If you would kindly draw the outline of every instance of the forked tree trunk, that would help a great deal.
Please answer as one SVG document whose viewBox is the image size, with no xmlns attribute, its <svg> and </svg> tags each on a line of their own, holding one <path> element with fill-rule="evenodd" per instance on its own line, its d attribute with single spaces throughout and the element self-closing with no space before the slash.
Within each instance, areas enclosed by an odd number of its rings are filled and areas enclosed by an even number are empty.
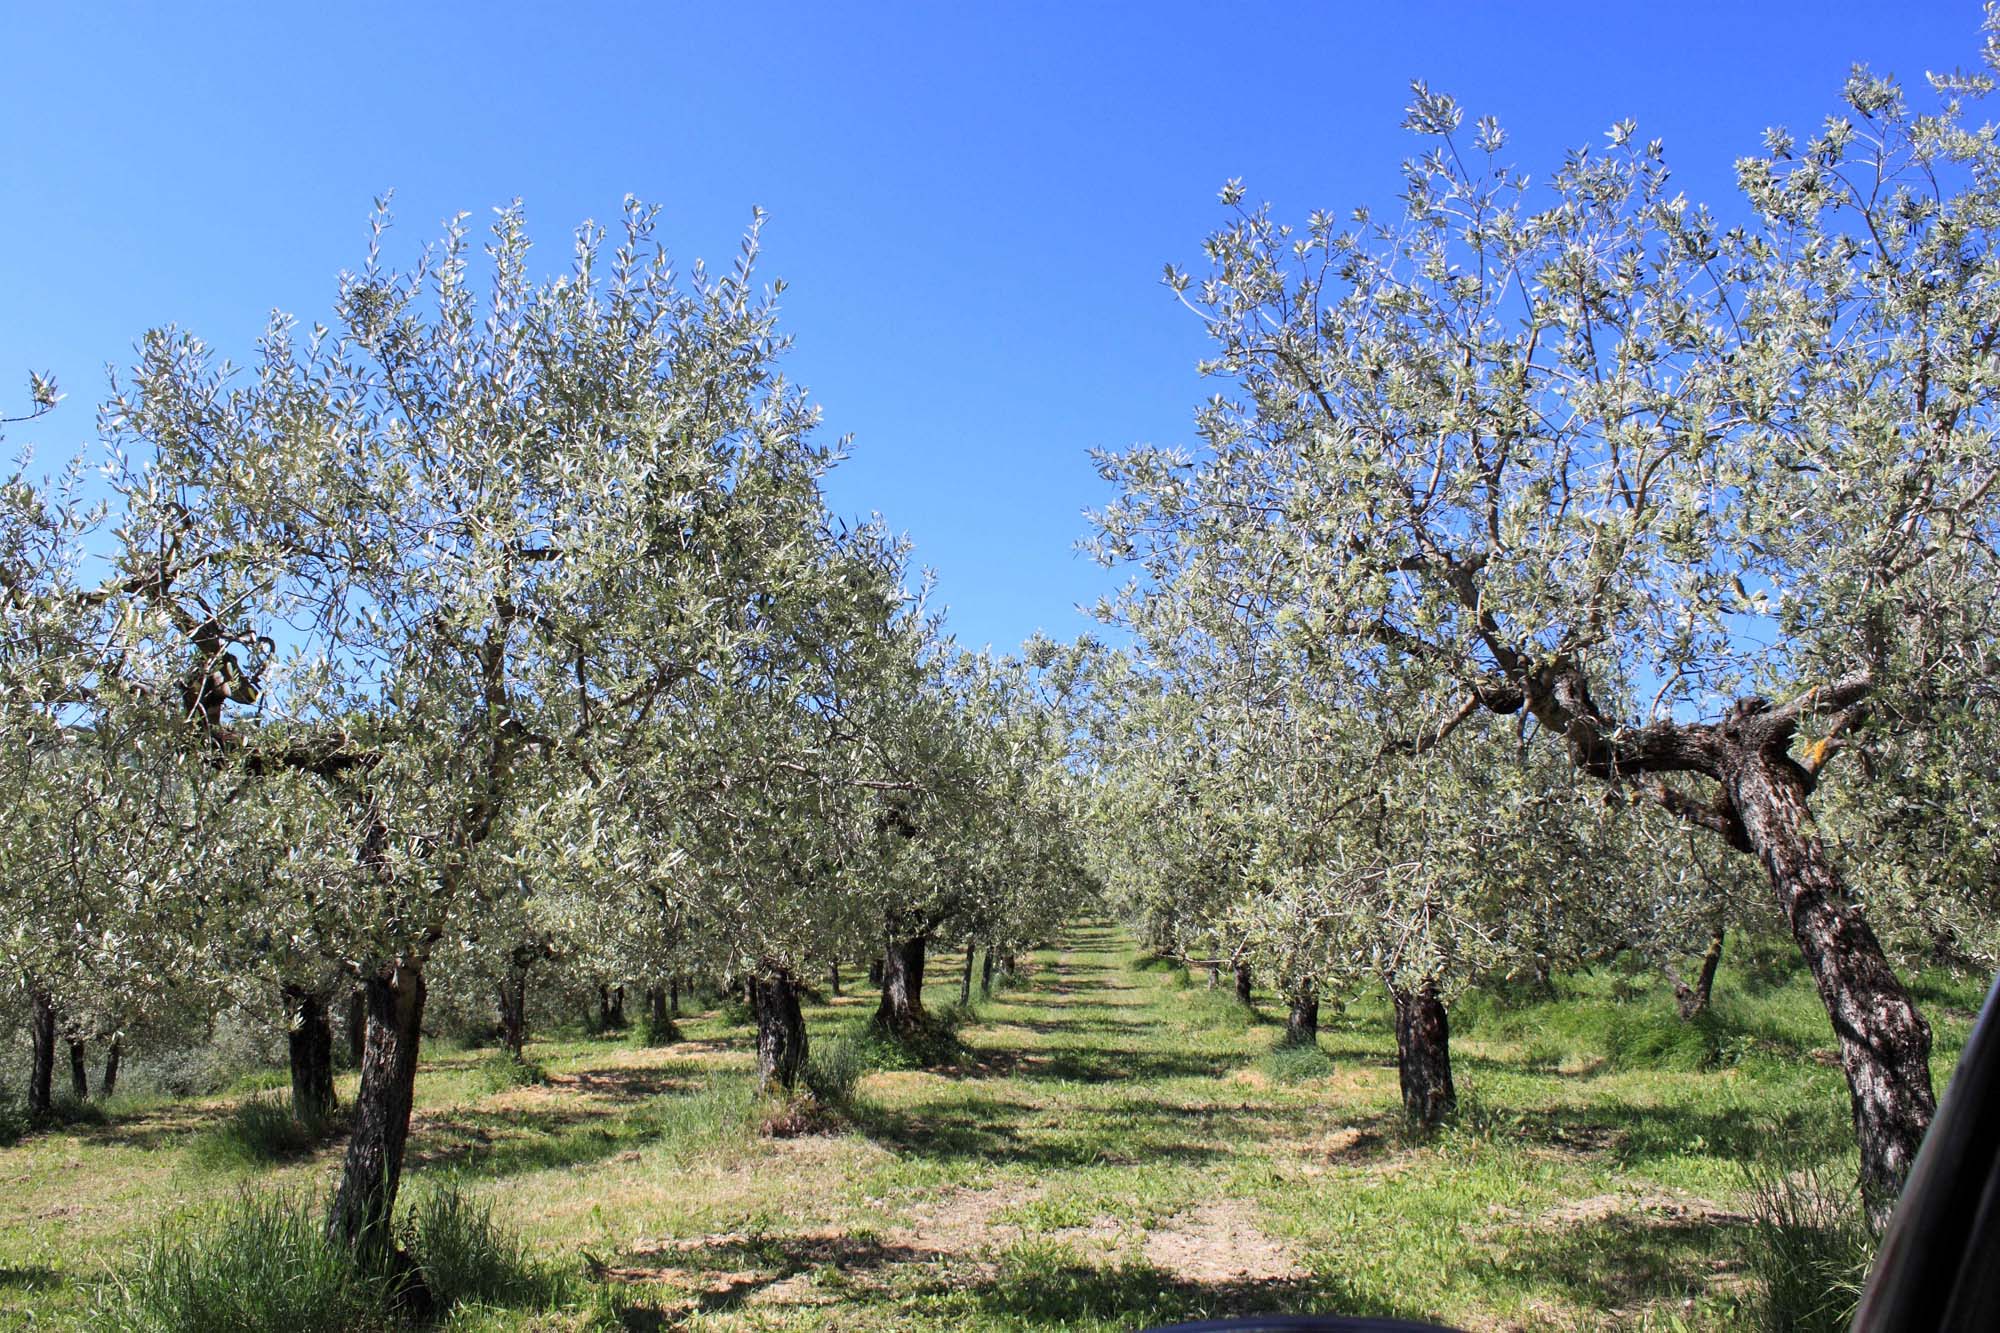
<svg viewBox="0 0 2000 1333">
<path fill-rule="evenodd" d="M 353 1111 L 352 1128 L 341 1179 L 328 1221 L 329 1234 L 369 1258 L 380 1259 L 393 1244 L 393 1214 L 411 1116 L 426 987 L 419 965 L 401 959 L 366 976 L 362 986 L 366 1011 L 366 1032 L 360 1078 Z"/>
<path fill-rule="evenodd" d="M 114 1036 L 107 1045 L 99 1092 L 100 1099 L 107 1101 L 114 1097 L 122 1056 L 122 1039 Z"/>
<path fill-rule="evenodd" d="M 281 989 L 286 1009 L 292 1116 L 306 1125 L 318 1124 L 331 1115 L 336 1103 L 332 1069 L 332 1039 L 325 995 L 289 984 Z"/>
<path fill-rule="evenodd" d="M 877 1023 L 892 1032 L 905 1033 L 918 1029 L 924 1018 L 922 991 L 926 961 L 927 938 L 921 935 L 892 941 L 885 951 L 882 962 L 882 990 L 876 1018 Z"/>
<path fill-rule="evenodd" d="M 807 1055 L 807 1035 L 800 1007 L 797 986 L 789 974 L 781 970 L 767 975 L 758 975 L 749 979 L 748 986 L 757 1028 L 757 1059 L 760 1091 L 767 1090 L 774 1081 L 788 1092 L 794 1087 Z"/>
<path fill-rule="evenodd" d="M 1452 1075 L 1447 1014 L 1433 983 L 1427 982 L 1415 988 L 1390 987 L 1395 1013 L 1400 1088 L 1406 1113 L 1415 1123 L 1434 1129 L 1453 1114 L 1457 1105 Z"/>
<path fill-rule="evenodd" d="M 1719 927 L 1713 933 L 1694 982 L 1689 983 L 1670 967 L 1668 972 L 1681 1018 L 1690 1021 L 1709 1009 L 1712 997 L 1713 982 L 1723 953 L 1725 934 Z"/>
<path fill-rule="evenodd" d="M 962 1007 L 970 1004 L 971 990 L 976 950 L 976 946 L 968 941 L 962 973 L 959 1002 Z"/>
<path fill-rule="evenodd" d="M 72 1038 L 67 1040 L 72 1096 L 79 1103 L 88 1100 L 89 1094 L 86 1059 L 87 1053 L 87 1042 L 82 1039 Z"/>
<path fill-rule="evenodd" d="M 1316 987 L 1305 984 L 1290 993 L 1284 1041 L 1286 1045 L 1316 1045 L 1319 1029 L 1319 1001 Z"/>
<path fill-rule="evenodd" d="M 1813 977 L 1839 1043 L 1861 1163 L 1860 1182 L 1867 1211 L 1878 1227 L 1885 1225 L 1936 1110 L 1929 1065 L 1931 1032 L 1885 957 L 1880 944 L 1859 908 L 1846 902 L 1839 874 L 1819 838 L 1806 804 L 1811 779 L 1782 750 L 1732 753 L 1724 775 L 1726 790 L 1750 844 L 1763 863 Z"/>
<path fill-rule="evenodd" d="M 52 1108 L 52 1088 L 55 1060 L 56 1034 L 56 1017 L 52 999 L 47 992 L 36 989 L 31 998 L 31 1037 L 32 1051 L 28 1098 L 29 1112 L 37 1116 L 47 1116 Z"/>
<path fill-rule="evenodd" d="M 1235 992 L 1237 1000 L 1247 1007 L 1252 1004 L 1252 976 L 1249 964 L 1239 961 L 1235 966 Z"/>
</svg>

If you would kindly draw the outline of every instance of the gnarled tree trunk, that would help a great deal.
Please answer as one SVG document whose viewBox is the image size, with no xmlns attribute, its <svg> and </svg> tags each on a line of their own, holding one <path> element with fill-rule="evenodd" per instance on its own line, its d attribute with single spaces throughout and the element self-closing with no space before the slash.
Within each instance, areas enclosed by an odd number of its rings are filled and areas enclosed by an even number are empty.
<svg viewBox="0 0 2000 1333">
<path fill-rule="evenodd" d="M 1303 985 L 1289 992 L 1287 1017 L 1284 1041 L 1287 1045 L 1316 1045 L 1319 1029 L 1319 1001 L 1316 986 Z"/>
<path fill-rule="evenodd" d="M 391 1224 L 409 1128 L 426 990 L 420 964 L 400 959 L 368 974 L 362 984 L 366 1015 L 366 1032 L 359 1086 L 353 1110 L 351 1134 L 341 1180 L 328 1220 L 329 1234 L 367 1255 L 379 1256 L 394 1243 Z"/>
<path fill-rule="evenodd" d="M 1427 1128 L 1435 1128 L 1456 1111 L 1456 1095 L 1452 1077 L 1447 1013 L 1433 983 L 1426 982 L 1414 988 L 1390 986 L 1395 1013 L 1400 1088 L 1406 1112 L 1413 1121 Z"/>
<path fill-rule="evenodd" d="M 1846 902 L 1838 871 L 1817 835 L 1806 802 L 1812 779 L 1781 749 L 1744 749 L 1731 754 L 1724 771 L 1725 788 L 1751 847 L 1763 863 L 1832 1022 L 1850 1092 L 1851 1111 L 1861 1160 L 1860 1182 L 1867 1210 L 1878 1227 L 1885 1225 L 1937 1108 L 1928 1066 L 1932 1033 L 1892 968 L 1860 909 Z"/>
<path fill-rule="evenodd" d="M 924 1017 L 922 990 L 926 961 L 927 940 L 925 936 L 917 935 L 906 939 L 892 940 L 884 952 L 882 963 L 882 989 L 876 1017 L 877 1023 L 891 1032 L 906 1033 L 921 1027 Z"/>
<path fill-rule="evenodd" d="M 32 1051 L 27 1107 L 32 1115 L 45 1116 L 51 1112 L 56 1040 L 56 1016 L 52 999 L 46 991 L 35 989 L 32 994 L 30 1027 Z"/>
<path fill-rule="evenodd" d="M 100 1099 L 108 1101 L 114 1096 L 122 1057 L 122 1039 L 114 1036 L 107 1044 L 99 1092 Z"/>
<path fill-rule="evenodd" d="M 1690 1021 L 1709 1009 L 1712 997 L 1713 983 L 1723 952 L 1725 938 L 1724 931 L 1719 928 L 1714 931 L 1694 981 L 1690 983 L 1680 976 L 1671 966 L 1668 971 L 1681 1019 Z"/>
<path fill-rule="evenodd" d="M 317 1124 L 331 1115 L 336 1103 L 332 1069 L 332 1038 L 325 995 L 292 984 L 282 987 L 282 997 L 286 1008 L 292 1115 L 303 1124 Z"/>
<path fill-rule="evenodd" d="M 797 985 L 788 972 L 778 970 L 748 978 L 748 987 L 757 1027 L 757 1059 L 760 1091 L 768 1089 L 773 1081 L 788 1091 L 794 1087 L 807 1055 L 807 1035 L 800 1007 Z"/>
</svg>

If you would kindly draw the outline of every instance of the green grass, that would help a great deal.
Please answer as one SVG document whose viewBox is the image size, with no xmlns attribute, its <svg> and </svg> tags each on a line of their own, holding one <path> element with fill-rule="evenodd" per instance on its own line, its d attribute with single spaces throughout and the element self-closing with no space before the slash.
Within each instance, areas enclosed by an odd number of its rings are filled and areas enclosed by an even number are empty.
<svg viewBox="0 0 2000 1333">
<path fill-rule="evenodd" d="M 405 1180 L 411 1202 L 453 1183 L 474 1192 L 498 1236 L 518 1238 L 503 1271 L 540 1273 L 536 1286 L 472 1280 L 450 1329 L 1109 1329 L 1269 1309 L 1377 1314 L 1489 1327 L 1738 1329 L 1767 1322 L 1762 1293 L 1785 1273 L 1850 1273 L 1851 1249 L 1819 1222 L 1772 1237 L 1752 1186 L 1781 1138 L 1788 1164 L 1839 1181 L 1852 1171 L 1845 1091 L 1810 983 L 1776 949 L 1732 948 L 1709 1021 L 1683 1026 L 1665 987 L 1640 970 L 1609 968 L 1556 979 L 1554 993 L 1471 996 L 1452 1013 L 1461 1116 L 1442 1133 L 1403 1133 L 1386 1004 L 1369 992 L 1327 1009 L 1317 1047 L 1278 1049 L 1282 1008 L 1261 992 L 1255 1011 L 1138 951 L 1118 929 L 1087 923 L 970 1012 L 951 1014 L 957 977 L 939 978 L 927 1007 L 954 1020 L 950 1055 L 931 1065 L 867 1036 L 871 992 L 806 1007 L 815 1050 L 808 1072 L 844 1110 L 797 1137 L 763 1138 L 746 1014 L 714 1010 L 684 1017 L 681 1042 L 661 1047 L 574 1037 L 532 1043 L 543 1083 L 496 1078 L 488 1051 L 428 1050 Z M 0 1158 L 16 1185 L 0 1202 L 0 1325 L 32 1312 L 38 1328 L 89 1329 L 106 1282 L 141 1265 L 154 1227 L 215 1189 L 188 1149 L 239 1112 L 243 1095 L 116 1108 L 109 1123 L 29 1134 Z M 1982 990 L 1978 982 L 1925 976 L 1942 1085 Z M 323 1191 L 338 1170 L 338 1138 L 261 1167 L 248 1183 L 262 1193 Z"/>
</svg>

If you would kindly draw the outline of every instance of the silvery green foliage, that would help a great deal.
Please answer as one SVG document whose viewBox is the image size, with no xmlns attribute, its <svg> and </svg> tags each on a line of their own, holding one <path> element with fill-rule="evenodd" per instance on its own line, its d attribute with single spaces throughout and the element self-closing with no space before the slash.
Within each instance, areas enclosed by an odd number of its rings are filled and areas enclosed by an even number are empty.
<svg viewBox="0 0 2000 1333">
<path fill-rule="evenodd" d="M 188 835 L 203 803 L 186 763 L 175 751 L 147 744 L 146 702 L 125 689 L 121 670 L 137 656 L 119 641 L 119 580 L 92 555 L 104 524 L 104 505 L 84 500 L 84 468 L 75 461 L 51 478 L 37 479 L 25 454 L 0 489 L 0 881 L 0 948 L 8 984 L 51 994 L 68 1035 L 84 1038 L 116 1035 L 199 975 L 177 937 L 151 925 L 187 882 L 186 869 L 203 859 Z M 30 384 L 35 417 L 50 410 L 60 395 L 39 375 Z"/>
<path fill-rule="evenodd" d="M 429 954 L 485 886 L 508 883 L 510 860 L 549 854 L 529 822 L 596 782 L 636 733 L 676 728 L 784 632 L 759 602 L 811 577 L 823 522 L 816 482 L 830 455 L 811 438 L 818 412 L 781 378 L 773 296 L 755 287 L 756 230 L 731 272 L 679 281 L 652 235 L 654 213 L 632 204 L 614 246 L 593 226 L 578 232 L 567 273 L 536 282 L 520 211 L 499 213 L 479 265 L 461 218 L 407 271 L 382 258 L 383 215 L 365 266 L 344 278 L 331 325 L 275 318 L 247 372 L 220 365 L 195 337 L 158 330 L 104 412 L 106 436 L 125 452 L 124 564 L 137 592 L 126 630 L 132 642 L 170 647 L 175 657 L 149 685 L 211 754 L 218 781 L 283 778 L 262 790 L 290 822 L 269 841 L 271 890 L 253 917 L 291 942 L 348 965 Z"/>
<path fill-rule="evenodd" d="M 1936 107 L 1918 113 L 1893 83 L 1857 70 L 1843 109 L 1806 143 L 1773 131 L 1765 155 L 1739 164 L 1752 223 L 1730 227 L 1673 187 L 1662 148 L 1623 122 L 1539 183 L 1508 165 L 1499 128 L 1418 84 L 1407 124 L 1427 145 L 1406 163 L 1403 206 L 1392 219 L 1318 212 L 1293 229 L 1227 187 L 1228 223 L 1207 240 L 1205 275 L 1169 269 L 1167 283 L 1209 326 L 1219 391 L 1198 414 L 1202 453 L 1147 448 L 1099 460 L 1121 494 L 1099 517 L 1098 553 L 1139 564 L 1144 578 L 1105 609 L 1163 639 L 1225 645 L 1221 658 L 1253 685 L 1310 677 L 1354 696 L 1398 701 L 1383 739 L 1407 748 L 1444 737 L 1480 709 L 1532 712 L 1593 769 L 1697 818 L 1703 802 L 1635 762 L 1627 742 L 1649 723 L 1710 715 L 1741 694 L 1838 685 L 1801 706 L 1820 738 L 1800 759 L 1815 771 L 1844 745 L 1865 751 L 1838 781 L 1945 815 L 1921 837 L 1877 839 L 1882 797 L 1832 802 L 1873 890 L 1896 875 L 1880 858 L 1907 856 L 1909 876 L 1991 884 L 1990 773 L 1963 764 L 2000 667 L 1992 652 L 2000 527 L 2000 452 L 1992 435 L 2000 290 L 1991 230 L 2000 213 L 2000 141 L 1967 110 L 1991 86 L 1988 74 L 1936 81 Z M 1587 683 L 1608 721 L 1536 692 L 1557 679 Z"/>
</svg>

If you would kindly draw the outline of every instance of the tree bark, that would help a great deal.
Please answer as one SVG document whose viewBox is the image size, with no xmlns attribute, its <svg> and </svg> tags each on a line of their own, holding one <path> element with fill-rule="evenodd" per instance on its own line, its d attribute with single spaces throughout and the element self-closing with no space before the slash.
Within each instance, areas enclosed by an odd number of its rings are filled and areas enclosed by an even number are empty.
<svg viewBox="0 0 2000 1333">
<path fill-rule="evenodd" d="M 658 986 L 647 988 L 646 995 L 648 1006 L 648 1040 L 655 1044 L 665 1044 L 679 1040 L 679 1032 L 670 1012 L 667 990 Z"/>
<path fill-rule="evenodd" d="M 1319 1001 L 1316 987 L 1307 984 L 1290 993 L 1284 1041 L 1286 1045 L 1316 1045 L 1319 1028 Z"/>
<path fill-rule="evenodd" d="M 1236 999 L 1245 1006 L 1252 1006 L 1252 976 L 1249 964 L 1238 961 L 1234 970 Z"/>
<path fill-rule="evenodd" d="M 37 989 L 32 994 L 31 1024 L 32 1059 L 28 1095 L 29 1112 L 34 1116 L 45 1117 L 51 1112 L 56 1039 L 56 1017 L 52 999 L 47 992 Z"/>
<path fill-rule="evenodd" d="M 1390 986 L 1395 1012 L 1400 1090 L 1408 1117 L 1425 1128 L 1436 1128 L 1456 1110 L 1456 1095 L 1452 1077 L 1447 1013 L 1432 982 L 1412 989 Z"/>
<path fill-rule="evenodd" d="M 963 967 L 959 1003 L 962 1007 L 970 1004 L 976 949 L 974 943 L 968 942 Z"/>
<path fill-rule="evenodd" d="M 107 1101 L 114 1097 L 122 1056 L 122 1039 L 114 1036 L 107 1044 L 99 1092 L 100 1099 Z"/>
<path fill-rule="evenodd" d="M 807 1035 L 800 1007 L 797 986 L 789 973 L 780 970 L 749 978 L 748 987 L 757 1027 L 757 1051 L 759 1091 L 767 1090 L 774 1081 L 788 1092 L 794 1087 L 807 1054 Z"/>
<path fill-rule="evenodd" d="M 331 1115 L 336 1103 L 332 1069 L 332 1039 L 325 995 L 288 984 L 281 989 L 286 1011 L 292 1116 L 304 1125 L 318 1124 Z"/>
<path fill-rule="evenodd" d="M 350 993 L 347 1017 L 347 1034 L 350 1066 L 357 1069 L 361 1066 L 364 1052 L 367 1012 L 364 988 L 357 987 Z"/>
<path fill-rule="evenodd" d="M 410 1122 L 426 988 L 419 964 L 400 959 L 369 974 L 362 983 L 366 1014 L 366 1035 L 350 1138 L 340 1183 L 328 1220 L 329 1234 L 367 1257 L 380 1258 L 393 1244 L 393 1214 Z"/>
<path fill-rule="evenodd" d="M 1806 801 L 1812 779 L 1780 748 L 1734 752 L 1724 772 L 1725 787 L 1750 845 L 1764 865 L 1829 1016 L 1838 1041 L 1861 1161 L 1860 1182 L 1866 1208 L 1878 1228 L 1885 1226 L 1937 1107 L 1929 1071 L 1931 1032 L 1889 964 L 1879 942 L 1859 908 L 1846 902 L 1839 874 L 1816 832 Z"/>
<path fill-rule="evenodd" d="M 71 1037 L 67 1041 L 72 1097 L 79 1103 L 88 1100 L 89 1094 L 86 1060 L 87 1044 L 85 1040 Z"/>
<path fill-rule="evenodd" d="M 1691 985 L 1670 967 L 1668 972 L 1681 1018 L 1690 1021 L 1709 1009 L 1712 997 L 1713 981 L 1723 953 L 1725 934 L 1720 927 L 1713 932 L 1695 981 Z"/>
<path fill-rule="evenodd" d="M 981 996 L 990 996 L 992 992 L 992 984 L 995 972 L 994 955 L 990 947 L 983 956 L 981 974 Z"/>
<path fill-rule="evenodd" d="M 841 988 L 840 969 L 838 961 L 834 961 L 829 966 L 830 995 L 834 998 L 840 998 L 842 994 Z"/>
<path fill-rule="evenodd" d="M 676 1018 L 681 1014 L 680 995 L 680 980 L 677 975 L 669 978 L 669 1017 Z"/>
<path fill-rule="evenodd" d="M 496 992 L 496 1004 L 501 1038 L 504 1048 L 517 1060 L 524 1059 L 526 1032 L 525 999 L 526 973 L 524 969 L 511 968 L 498 984 Z"/>
<path fill-rule="evenodd" d="M 919 935 L 905 939 L 891 941 L 883 955 L 882 991 L 876 1017 L 876 1023 L 892 1032 L 907 1033 L 917 1029 L 925 1019 L 922 991 L 926 961 L 927 938 Z"/>
</svg>

